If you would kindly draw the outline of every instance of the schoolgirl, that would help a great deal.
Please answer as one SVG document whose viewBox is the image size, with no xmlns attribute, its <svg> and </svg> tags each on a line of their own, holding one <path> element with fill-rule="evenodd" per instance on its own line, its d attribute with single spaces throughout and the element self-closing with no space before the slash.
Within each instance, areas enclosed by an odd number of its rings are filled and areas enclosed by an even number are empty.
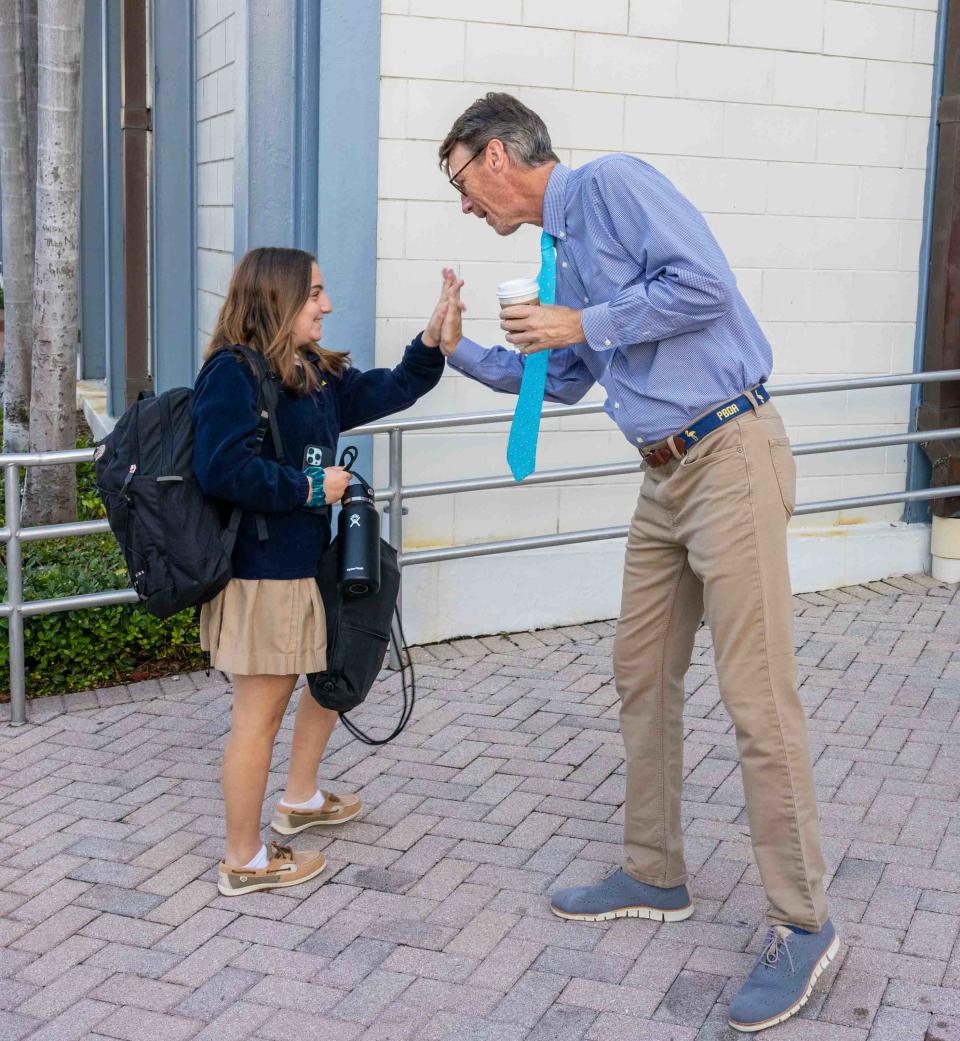
<svg viewBox="0 0 960 1041">
<path fill-rule="evenodd" d="M 297 851 L 261 840 L 260 821 L 274 742 L 298 675 L 325 669 L 325 618 L 315 578 L 319 559 L 330 541 L 329 511 L 317 508 L 338 502 L 351 476 L 339 466 L 303 465 L 307 446 L 326 447 L 331 458 L 341 432 L 407 408 L 439 382 L 445 359 L 437 347 L 454 280 L 445 278 L 442 296 L 426 329 L 407 348 L 398 367 L 361 372 L 350 364 L 350 356 L 319 347 L 323 318 L 333 310 L 316 260 L 305 251 L 262 247 L 245 254 L 235 271 L 194 390 L 194 469 L 204 493 L 244 510 L 232 559 L 233 579 L 201 612 L 201 640 L 213 667 L 233 675 L 231 725 L 223 757 L 222 779 L 226 811 L 226 850 L 219 868 L 218 889 L 224 896 L 295 885 L 318 875 L 326 865 L 321 851 Z M 273 819 L 273 829 L 287 836 L 315 826 L 341 824 L 361 812 L 359 796 L 318 791 L 316 771 L 338 716 L 305 694 L 297 708 L 285 791 Z M 257 451 L 258 376 L 237 345 L 257 351 L 281 384 L 276 415 L 284 462 L 278 462 L 277 446 L 268 434 Z"/>
</svg>

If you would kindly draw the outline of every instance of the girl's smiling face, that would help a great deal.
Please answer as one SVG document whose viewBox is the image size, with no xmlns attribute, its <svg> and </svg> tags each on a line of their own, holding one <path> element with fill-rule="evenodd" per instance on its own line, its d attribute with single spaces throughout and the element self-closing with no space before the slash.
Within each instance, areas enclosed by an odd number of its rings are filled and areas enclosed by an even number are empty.
<svg viewBox="0 0 960 1041">
<path fill-rule="evenodd" d="M 293 327 L 293 338 L 297 347 L 305 347 L 320 340 L 322 336 L 322 318 L 332 312 L 332 305 L 325 291 L 321 272 L 316 262 L 311 266 L 310 292 L 307 300 L 298 314 Z"/>
</svg>

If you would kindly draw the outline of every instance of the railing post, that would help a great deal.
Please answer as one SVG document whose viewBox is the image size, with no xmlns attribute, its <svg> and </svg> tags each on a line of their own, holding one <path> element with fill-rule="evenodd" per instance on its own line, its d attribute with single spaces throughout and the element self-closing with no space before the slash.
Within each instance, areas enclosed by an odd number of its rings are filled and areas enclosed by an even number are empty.
<svg viewBox="0 0 960 1041">
<path fill-rule="evenodd" d="M 397 608 L 398 615 L 402 612 L 402 578 L 403 532 L 403 503 L 402 430 L 395 427 L 389 430 L 389 468 L 388 472 L 390 496 L 389 511 L 389 541 L 396 551 L 401 570 L 400 589 L 398 593 Z M 400 632 L 393 626 L 389 660 L 390 669 L 397 670 L 401 669 L 400 648 Z"/>
<path fill-rule="evenodd" d="M 10 535 L 7 547 L 7 601 L 10 607 L 8 626 L 9 668 L 11 714 L 10 724 L 15 727 L 27 723 L 24 663 L 24 647 L 22 577 L 22 548 L 20 540 L 20 494 L 19 471 L 17 463 L 5 465 L 5 501 L 6 523 Z"/>
</svg>

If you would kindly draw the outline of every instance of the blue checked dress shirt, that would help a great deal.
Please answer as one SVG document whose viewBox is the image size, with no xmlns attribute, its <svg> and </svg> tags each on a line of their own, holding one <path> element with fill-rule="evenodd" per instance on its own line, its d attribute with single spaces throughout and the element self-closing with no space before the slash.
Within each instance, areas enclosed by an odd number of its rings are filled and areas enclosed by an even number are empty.
<svg viewBox="0 0 960 1041">
<path fill-rule="evenodd" d="M 683 428 L 693 417 L 767 379 L 772 367 L 771 347 L 740 292 L 725 257 L 698 210 L 659 172 L 634 156 L 607 155 L 573 171 L 560 163 L 552 170 L 544 198 L 543 230 L 557 240 L 556 303 L 581 310 L 585 342 L 549 352 L 545 399 L 570 404 L 579 401 L 596 381 L 607 391 L 605 409 L 633 445 L 656 442 Z M 525 357 L 507 347 L 486 348 L 464 337 L 449 361 L 456 369 L 499 392 L 519 393 Z"/>
</svg>

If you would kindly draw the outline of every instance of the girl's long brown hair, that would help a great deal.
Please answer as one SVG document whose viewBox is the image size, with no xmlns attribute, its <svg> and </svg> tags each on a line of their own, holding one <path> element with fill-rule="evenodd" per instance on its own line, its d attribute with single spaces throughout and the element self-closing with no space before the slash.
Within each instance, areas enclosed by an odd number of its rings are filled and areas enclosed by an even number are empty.
<svg viewBox="0 0 960 1041">
<path fill-rule="evenodd" d="M 304 395 L 318 387 L 318 377 L 314 364 L 303 364 L 308 353 L 323 371 L 339 377 L 349 364 L 349 354 L 326 350 L 318 345 L 298 349 L 293 341 L 292 330 L 297 317 L 310 296 L 313 256 L 305 251 L 290 248 L 262 247 L 247 252 L 241 259 L 234 272 L 205 356 L 209 358 L 218 351 L 234 345 L 245 345 L 261 352 L 288 390 Z"/>
</svg>

